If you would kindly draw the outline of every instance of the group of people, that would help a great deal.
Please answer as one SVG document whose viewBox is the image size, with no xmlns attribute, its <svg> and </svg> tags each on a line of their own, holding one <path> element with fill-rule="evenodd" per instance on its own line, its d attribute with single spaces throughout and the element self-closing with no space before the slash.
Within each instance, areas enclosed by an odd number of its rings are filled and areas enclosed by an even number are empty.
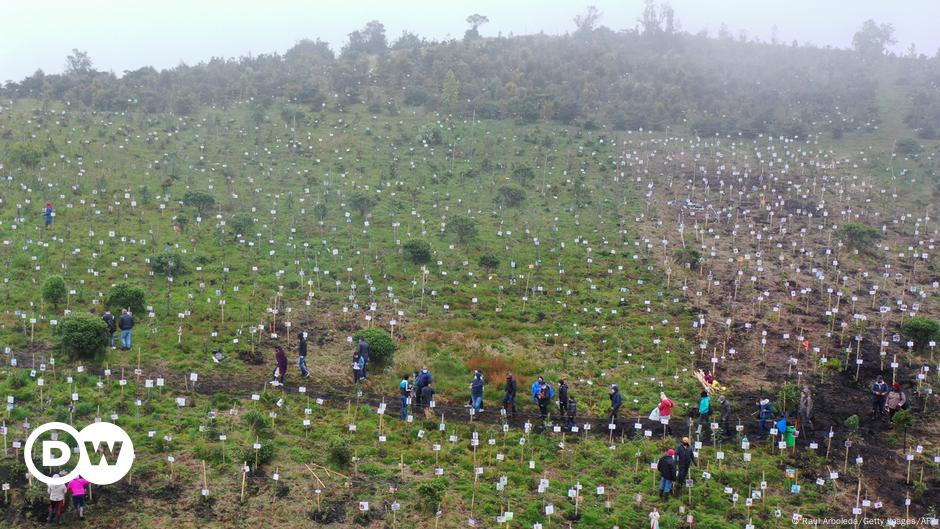
<svg viewBox="0 0 940 529">
<path fill-rule="evenodd" d="M 889 421 L 894 419 L 895 414 L 902 409 L 910 409 L 910 404 L 907 395 L 903 390 L 901 384 L 895 382 L 889 387 L 882 376 L 878 376 L 870 391 L 872 398 L 872 407 L 871 416 L 878 418 L 887 417 Z"/>
<path fill-rule="evenodd" d="M 275 381 L 279 384 L 283 385 L 285 381 L 288 368 L 288 359 L 286 353 L 280 345 L 275 347 L 275 366 L 272 375 L 272 381 Z M 310 378 L 309 370 L 306 365 L 306 359 L 308 351 L 308 334 L 305 330 L 297 333 L 298 343 L 298 350 L 299 354 L 298 361 L 298 368 L 303 378 Z"/>
<path fill-rule="evenodd" d="M 132 330 L 135 324 L 133 314 L 125 307 L 118 318 L 113 315 L 110 310 L 106 310 L 102 319 L 107 325 L 110 337 L 110 346 L 115 349 L 115 334 L 116 330 L 120 329 L 120 335 L 121 349 L 126 350 L 130 350 L 132 345 Z"/>
<path fill-rule="evenodd" d="M 73 507 L 78 514 L 79 518 L 84 519 L 86 487 L 91 483 L 80 476 L 79 476 L 64 484 L 48 485 L 47 490 L 49 497 L 49 507 L 48 511 L 47 522 L 52 522 L 61 523 L 63 512 L 65 508 L 65 500 L 67 493 L 71 494 Z M 53 478 L 60 478 L 60 473 L 54 473 Z"/>
<path fill-rule="evenodd" d="M 415 412 L 425 410 L 429 410 L 433 405 L 435 390 L 433 386 L 433 376 L 425 365 L 420 371 L 414 373 L 413 375 L 407 374 L 402 377 L 399 387 L 401 405 L 400 418 L 404 421 L 408 415 L 409 405 L 413 406 Z M 410 382 L 414 376 L 414 383 Z"/>
</svg>

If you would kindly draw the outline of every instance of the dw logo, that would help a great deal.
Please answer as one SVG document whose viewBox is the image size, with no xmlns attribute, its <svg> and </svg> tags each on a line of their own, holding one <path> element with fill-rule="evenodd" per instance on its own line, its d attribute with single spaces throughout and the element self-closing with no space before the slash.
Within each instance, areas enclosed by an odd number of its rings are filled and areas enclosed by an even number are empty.
<svg viewBox="0 0 940 529">
<path fill-rule="evenodd" d="M 63 484 L 80 475 L 92 483 L 99 485 L 107 485 L 117 482 L 129 472 L 135 457 L 133 443 L 125 431 L 114 423 L 100 422 L 91 424 L 79 431 L 67 424 L 59 422 L 51 422 L 39 426 L 28 436 L 24 449 L 24 457 L 27 468 L 32 475 L 42 482 L 50 485 Z M 46 432 L 50 433 L 41 441 L 41 466 L 50 469 L 52 473 L 58 472 L 60 477 L 47 476 L 38 469 L 33 459 L 33 446 Z M 67 442 L 58 438 L 62 432 L 72 437 L 75 447 L 71 448 Z M 79 460 L 69 472 L 65 468 L 76 453 Z"/>
</svg>

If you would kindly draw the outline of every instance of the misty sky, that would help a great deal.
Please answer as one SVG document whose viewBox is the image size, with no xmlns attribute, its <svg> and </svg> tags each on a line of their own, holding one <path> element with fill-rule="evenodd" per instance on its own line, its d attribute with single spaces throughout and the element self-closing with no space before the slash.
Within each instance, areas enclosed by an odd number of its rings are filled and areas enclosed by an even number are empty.
<svg viewBox="0 0 940 529">
<path fill-rule="evenodd" d="M 120 73 L 147 65 L 165 69 L 183 62 L 194 64 L 214 56 L 231 57 L 252 53 L 283 52 L 301 38 L 322 38 L 338 52 L 349 32 L 376 18 L 385 24 L 390 42 L 407 29 L 430 39 L 460 38 L 466 28 L 465 17 L 475 12 L 488 16 L 491 22 L 480 29 L 484 36 L 536 33 L 560 34 L 573 30 L 572 18 L 593 3 L 604 13 L 600 23 L 613 29 L 634 28 L 643 0 L 601 0 L 569 1 L 535 0 L 447 0 L 441 1 L 379 0 L 3 0 L 0 15 L 4 21 L 0 37 L 0 80 L 19 80 L 40 68 L 49 73 L 62 72 L 65 57 L 73 47 L 88 51 L 97 69 Z M 893 48 L 901 52 L 914 42 L 919 52 L 932 56 L 940 47 L 940 33 L 935 28 L 940 16 L 940 0 L 671 0 L 683 30 L 694 32 L 707 28 L 714 36 L 723 21 L 736 36 L 743 29 L 750 36 L 769 41 L 774 24 L 780 41 L 810 42 L 817 45 L 850 46 L 852 36 L 866 18 L 894 24 L 899 43 Z"/>
</svg>

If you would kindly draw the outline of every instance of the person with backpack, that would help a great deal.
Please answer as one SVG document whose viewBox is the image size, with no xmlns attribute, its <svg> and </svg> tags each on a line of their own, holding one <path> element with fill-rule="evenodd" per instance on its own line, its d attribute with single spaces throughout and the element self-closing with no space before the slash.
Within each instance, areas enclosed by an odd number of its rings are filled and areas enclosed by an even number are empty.
<svg viewBox="0 0 940 529">
<path fill-rule="evenodd" d="M 276 380 L 279 384 L 283 385 L 285 380 L 286 373 L 288 362 L 286 354 L 281 346 L 275 346 L 275 355 L 276 365 L 273 371 L 273 376 L 272 381 Z"/>
<path fill-rule="evenodd" d="M 674 458 L 675 450 L 668 449 L 665 456 L 661 457 L 657 464 L 657 469 L 661 477 L 659 489 L 661 499 L 667 499 L 672 492 L 674 483 L 676 479 L 677 466 Z"/>
<path fill-rule="evenodd" d="M 433 376 L 425 365 L 420 370 L 415 377 L 414 386 L 416 395 L 420 396 L 422 389 L 433 382 Z"/>
<path fill-rule="evenodd" d="M 875 417 L 879 417 L 884 413 L 886 400 L 889 389 L 882 376 L 878 376 L 870 391 L 872 398 L 872 408 L 871 415 Z"/>
<path fill-rule="evenodd" d="M 571 395 L 568 400 L 568 404 L 566 412 L 567 418 L 566 423 L 566 427 L 570 429 L 575 427 L 576 423 L 577 409 L 577 404 L 575 396 Z"/>
<path fill-rule="evenodd" d="M 686 479 L 691 465 L 696 463 L 694 449 L 691 445 L 690 437 L 683 437 L 680 443 L 675 447 L 675 456 L 677 463 L 677 473 L 676 482 L 677 486 L 682 486 Z"/>
<path fill-rule="evenodd" d="M 118 327 L 121 331 L 121 345 L 123 350 L 130 350 L 132 345 L 132 338 L 131 336 L 134 325 L 134 318 L 127 308 L 122 309 L 122 313 L 118 321 Z"/>
<path fill-rule="evenodd" d="M 611 406 L 608 419 L 609 423 L 616 425 L 618 417 L 619 411 L 622 405 L 622 397 L 617 384 L 611 384 L 609 392 L 609 398 Z"/>
<path fill-rule="evenodd" d="M 569 387 L 566 382 L 562 378 L 559 381 L 558 397 L 558 401 L 560 416 L 562 417 L 566 416 L 569 397 Z"/>
<path fill-rule="evenodd" d="M 536 401 L 538 405 L 540 413 L 540 418 L 543 423 L 548 420 L 548 409 L 551 402 L 552 394 L 554 393 L 551 387 L 546 383 L 544 383 L 539 386 L 536 397 Z"/>
<path fill-rule="evenodd" d="M 306 365 L 306 360 L 308 351 L 307 332 L 302 331 L 298 333 L 298 348 L 299 350 L 298 367 L 303 378 L 310 378 L 310 375 Z"/>
<path fill-rule="evenodd" d="M 110 310 L 106 310 L 103 316 L 102 315 L 102 320 L 107 324 L 110 337 L 110 346 L 113 350 L 115 347 L 115 333 L 117 328 L 116 321 L 114 316 Z"/>
<path fill-rule="evenodd" d="M 767 425 L 768 421 L 773 421 L 774 409 L 768 398 L 761 398 L 758 403 L 759 407 L 758 416 L 759 438 L 765 438 L 769 432 Z"/>
<path fill-rule="evenodd" d="M 360 379 L 367 379 L 367 365 L 369 361 L 370 353 L 370 346 L 364 337 L 360 337 L 354 356 L 359 356 L 362 366 L 360 370 L 361 374 Z"/>
<path fill-rule="evenodd" d="M 506 376 L 506 381 L 504 389 L 503 406 L 507 414 L 511 412 L 514 416 L 516 412 L 516 402 L 515 404 L 517 389 L 517 385 L 516 380 L 510 371 Z"/>
<path fill-rule="evenodd" d="M 484 389 L 484 381 L 482 373 L 480 370 L 476 370 L 470 386 L 471 392 L 471 402 L 474 413 L 478 414 L 483 411 L 482 405 Z"/>
<path fill-rule="evenodd" d="M 894 415 L 900 410 L 905 408 L 907 404 L 907 397 L 900 384 L 894 383 L 886 398 L 885 410 L 887 411 L 889 420 L 893 420 Z"/>
<path fill-rule="evenodd" d="M 77 510 L 80 519 L 84 519 L 86 485 L 91 484 L 80 475 L 67 483 L 68 492 L 71 492 L 73 508 Z"/>
<path fill-rule="evenodd" d="M 711 400 L 707 391 L 701 391 L 699 406 L 698 408 L 699 414 L 698 426 L 696 432 L 697 434 L 701 434 L 703 427 L 709 427 L 710 423 L 711 406 L 710 404 Z"/>
<path fill-rule="evenodd" d="M 405 374 L 399 384 L 401 408 L 400 417 L 401 420 L 405 420 L 408 415 L 408 405 L 410 401 L 412 389 L 409 383 L 410 375 Z"/>
<path fill-rule="evenodd" d="M 57 523 L 61 523 L 61 518 L 65 503 L 65 497 L 67 488 L 65 484 L 58 484 L 54 485 L 48 485 L 47 489 L 49 496 L 49 513 L 47 517 L 47 522 L 51 523 L 54 519 Z M 59 478 L 61 474 L 55 473 L 52 478 Z"/>
</svg>

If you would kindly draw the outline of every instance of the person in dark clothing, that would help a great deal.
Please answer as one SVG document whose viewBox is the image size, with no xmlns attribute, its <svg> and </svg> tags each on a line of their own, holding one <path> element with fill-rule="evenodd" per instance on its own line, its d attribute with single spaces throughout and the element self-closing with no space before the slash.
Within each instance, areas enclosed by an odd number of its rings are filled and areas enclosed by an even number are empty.
<svg viewBox="0 0 940 529">
<path fill-rule="evenodd" d="M 673 484 L 676 480 L 677 465 L 674 457 L 675 453 L 674 449 L 669 449 L 666 454 L 658 461 L 657 468 L 661 477 L 659 490 L 661 499 L 666 499 L 673 489 Z"/>
<path fill-rule="evenodd" d="M 415 383 L 414 381 L 415 391 L 416 395 L 420 397 L 421 392 L 423 388 L 433 382 L 433 376 L 425 365 L 421 370 L 415 377 Z"/>
<path fill-rule="evenodd" d="M 410 375 L 405 375 L 403 376 L 399 385 L 401 406 L 400 419 L 405 420 L 408 415 L 408 406 L 412 389 L 409 383 Z"/>
<path fill-rule="evenodd" d="M 687 476 L 691 465 L 696 462 L 695 457 L 694 450 L 688 437 L 683 437 L 681 442 L 675 449 L 675 458 L 677 462 L 677 467 L 676 486 L 682 486 Z"/>
<path fill-rule="evenodd" d="M 419 396 L 419 400 L 423 408 L 429 407 L 433 399 L 435 393 L 431 381 L 422 387 Z"/>
<path fill-rule="evenodd" d="M 307 333 L 303 331 L 298 333 L 298 341 L 299 353 L 298 366 L 302 376 L 305 378 L 310 378 L 309 372 L 306 366 L 306 359 L 308 350 L 307 337 Z"/>
<path fill-rule="evenodd" d="M 359 356 L 362 365 L 360 378 L 363 379 L 367 378 L 367 365 L 369 361 L 370 347 L 368 343 L 364 338 L 360 337 L 354 356 Z"/>
<path fill-rule="evenodd" d="M 801 391 L 799 405 L 798 409 L 799 427 L 801 430 L 812 431 L 813 427 L 812 419 L 814 411 L 814 405 L 810 387 L 805 385 Z"/>
<path fill-rule="evenodd" d="M 551 388 L 548 384 L 543 384 L 539 386 L 537 393 L 536 398 L 540 413 L 540 418 L 543 423 L 548 419 L 548 410 L 551 400 L 550 392 Z"/>
<path fill-rule="evenodd" d="M 43 214 L 45 218 L 45 224 L 47 228 L 52 225 L 54 216 L 55 216 L 53 204 L 51 202 L 47 202 L 43 211 Z"/>
<path fill-rule="evenodd" d="M 517 388 L 517 384 L 515 379 L 511 372 L 507 373 L 504 391 L 503 405 L 506 412 L 515 415 L 516 411 L 516 404 L 515 404 Z"/>
<path fill-rule="evenodd" d="M 576 399 L 574 396 L 570 396 L 568 400 L 568 404 L 566 412 L 567 416 L 566 425 L 568 429 L 572 428 L 576 425 L 577 405 Z"/>
<path fill-rule="evenodd" d="M 611 407 L 609 414 L 609 422 L 612 424 L 616 424 L 618 418 L 619 410 L 622 405 L 622 398 L 618 387 L 615 383 L 610 386 L 609 396 Z"/>
<path fill-rule="evenodd" d="M 106 310 L 103 316 L 102 315 L 102 320 L 107 324 L 109 332 L 110 338 L 110 346 L 115 349 L 115 337 L 114 337 L 117 327 L 116 320 L 114 316 L 110 310 Z"/>
<path fill-rule="evenodd" d="M 362 372 L 364 363 L 361 357 L 357 353 L 353 359 L 352 365 L 354 377 L 354 383 L 358 383 L 362 378 Z"/>
<path fill-rule="evenodd" d="M 482 404 L 483 400 L 484 384 L 483 376 L 481 370 L 476 370 L 475 374 L 470 386 L 471 392 L 471 400 L 473 409 L 475 413 L 479 413 L 483 411 Z"/>
<path fill-rule="evenodd" d="M 885 406 L 887 395 L 889 392 L 889 387 L 881 376 L 879 376 L 871 389 L 872 401 L 872 416 L 879 417 L 883 415 L 885 411 Z"/>
<path fill-rule="evenodd" d="M 559 381 L 558 398 L 558 402 L 560 414 L 563 418 L 567 413 L 567 409 L 569 397 L 568 395 L 569 387 L 563 379 Z"/>
<path fill-rule="evenodd" d="M 276 350 L 275 356 L 276 362 L 276 366 L 273 372 L 273 380 L 277 380 L 281 384 L 283 384 L 285 379 L 288 362 L 286 354 L 281 346 L 276 346 L 275 350 Z"/>
<path fill-rule="evenodd" d="M 769 432 L 768 426 L 768 422 L 773 421 L 774 413 L 774 409 L 768 398 L 763 398 L 759 400 L 758 420 L 759 436 L 762 438 L 766 437 Z"/>
<path fill-rule="evenodd" d="M 721 427 L 725 435 L 730 437 L 732 432 L 731 427 L 731 408 L 730 401 L 723 395 L 719 396 L 720 412 L 720 421 Z"/>
<path fill-rule="evenodd" d="M 132 342 L 131 336 L 131 332 L 134 325 L 134 320 L 132 314 L 126 309 L 122 309 L 122 314 L 118 321 L 118 326 L 121 331 L 121 345 L 124 350 L 130 350 Z"/>
</svg>

